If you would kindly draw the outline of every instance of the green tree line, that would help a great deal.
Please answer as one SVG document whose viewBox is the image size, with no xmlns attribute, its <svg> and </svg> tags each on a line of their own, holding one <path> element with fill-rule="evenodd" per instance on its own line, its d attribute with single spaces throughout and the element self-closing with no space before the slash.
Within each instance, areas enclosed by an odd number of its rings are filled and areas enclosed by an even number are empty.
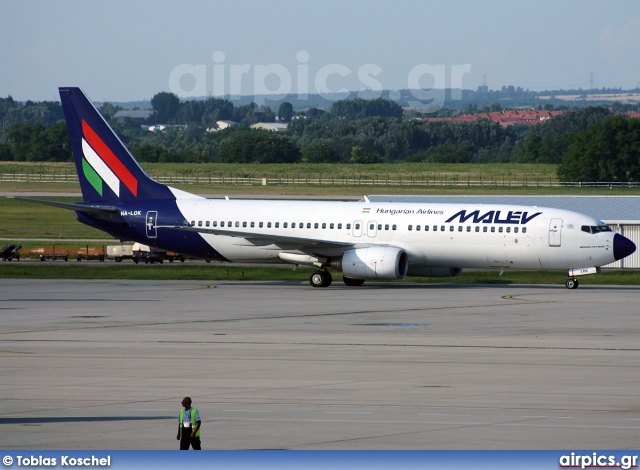
<svg viewBox="0 0 640 470">
<path fill-rule="evenodd" d="M 183 124 L 187 127 L 168 127 L 166 132 L 151 133 L 135 121 L 116 122 L 114 115 L 121 108 L 105 103 L 100 109 L 136 157 L 143 162 L 307 163 L 391 163 L 405 161 L 432 163 L 469 163 L 510 162 L 559 164 L 558 175 L 561 180 L 639 181 L 640 120 L 627 118 L 601 106 L 575 109 L 539 125 L 503 127 L 488 120 L 479 120 L 468 123 L 447 121 L 427 122 L 405 115 L 397 103 L 383 99 L 367 100 L 359 99 L 336 101 L 329 111 L 313 108 L 294 114 L 290 103 L 281 103 L 277 116 L 281 121 L 291 121 L 286 133 L 276 133 L 247 129 L 254 122 L 275 121 L 276 115 L 271 109 L 250 104 L 236 107 L 231 101 L 216 98 L 182 102 L 172 93 L 159 93 L 152 98 L 153 115 L 149 123 Z M 0 161 L 71 161 L 70 146 L 59 103 L 18 103 L 10 98 L 0 100 L 0 118 L 10 123 L 0 142 Z M 221 120 L 237 122 L 238 127 L 210 132 Z"/>
</svg>

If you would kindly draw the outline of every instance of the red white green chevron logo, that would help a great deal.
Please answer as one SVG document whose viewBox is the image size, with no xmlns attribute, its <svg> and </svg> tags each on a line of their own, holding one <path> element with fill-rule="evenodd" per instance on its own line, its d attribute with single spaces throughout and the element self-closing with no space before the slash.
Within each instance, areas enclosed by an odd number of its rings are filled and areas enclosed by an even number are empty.
<svg viewBox="0 0 640 470">
<path fill-rule="evenodd" d="M 135 197 L 137 197 L 138 181 L 88 124 L 83 118 L 82 123 L 83 140 L 82 138 L 82 148 L 84 156 L 82 163 L 83 174 L 96 191 L 102 196 L 103 194 L 103 185 L 106 184 L 119 198 L 120 194 L 120 183 L 124 184 Z"/>
</svg>

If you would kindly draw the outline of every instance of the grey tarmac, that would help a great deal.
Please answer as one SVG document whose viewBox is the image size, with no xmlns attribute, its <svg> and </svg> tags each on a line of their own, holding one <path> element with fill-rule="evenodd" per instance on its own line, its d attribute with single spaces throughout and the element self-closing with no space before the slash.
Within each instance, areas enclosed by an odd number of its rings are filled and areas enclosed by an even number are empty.
<svg viewBox="0 0 640 470">
<path fill-rule="evenodd" d="M 313 289 L 306 283 L 266 282 L 24 280 L 2 279 L 0 286 L 0 449 L 176 449 L 176 420 L 182 397 L 190 395 L 203 418 L 202 437 L 203 449 L 637 449 L 640 433 L 640 322 L 639 318 L 640 288 L 582 286 L 573 292 L 562 286 L 429 285 L 406 283 L 369 283 L 350 289 L 337 281 L 328 289 Z"/>
</svg>

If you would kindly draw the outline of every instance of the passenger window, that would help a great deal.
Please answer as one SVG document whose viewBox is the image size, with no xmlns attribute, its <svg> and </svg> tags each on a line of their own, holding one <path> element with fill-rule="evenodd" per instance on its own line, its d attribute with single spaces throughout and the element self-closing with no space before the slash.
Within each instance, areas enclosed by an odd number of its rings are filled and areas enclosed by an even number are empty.
<svg viewBox="0 0 640 470">
<path fill-rule="evenodd" d="M 279 228 L 279 222 L 276 222 L 275 224 L 275 228 Z"/>
<path fill-rule="evenodd" d="M 198 221 L 198 226 L 201 227 L 202 227 L 202 221 Z"/>
<path fill-rule="evenodd" d="M 358 223 L 356 224 L 355 225 L 355 230 L 359 230 L 360 228 L 360 224 Z"/>
<path fill-rule="evenodd" d="M 212 225 L 213 227 L 217 227 L 217 221 L 213 221 Z"/>
<path fill-rule="evenodd" d="M 272 223 L 270 222 L 267 223 L 267 228 L 271 228 Z"/>
<path fill-rule="evenodd" d="M 494 233 L 495 231 L 495 226 L 492 226 L 491 228 L 491 232 Z"/>
<path fill-rule="evenodd" d="M 304 228 L 304 223 L 299 223 L 299 228 L 302 229 Z"/>
<path fill-rule="evenodd" d="M 374 224 L 370 224 L 369 228 L 370 230 L 374 230 L 375 225 Z"/>
<path fill-rule="evenodd" d="M 480 232 L 480 227 L 478 226 L 475 227 L 475 232 Z"/>
<path fill-rule="evenodd" d="M 412 225 L 409 225 L 408 228 L 409 231 L 412 231 Z"/>
<path fill-rule="evenodd" d="M 487 233 L 486 232 L 488 231 L 488 227 L 486 226 L 483 227 L 483 232 Z"/>
<path fill-rule="evenodd" d="M 233 225 L 233 224 L 230 220 L 227 224 L 228 227 L 232 227 Z"/>
<path fill-rule="evenodd" d="M 525 234 L 523 233 L 527 233 L 527 228 L 525 227 L 522 228 L 522 233 Z"/>
<path fill-rule="evenodd" d="M 435 224 L 433 227 L 433 231 L 435 232 L 439 229 L 438 228 Z"/>
<path fill-rule="evenodd" d="M 420 231 L 420 225 L 416 225 L 416 231 Z"/>
<path fill-rule="evenodd" d="M 518 233 L 519 232 L 519 228 L 517 227 L 514 228 L 514 233 Z"/>
<path fill-rule="evenodd" d="M 247 226 L 247 222 L 243 222 L 243 227 L 246 228 Z"/>
<path fill-rule="evenodd" d="M 220 227 L 225 227 L 225 222 L 223 221 L 220 222 Z"/>
<path fill-rule="evenodd" d="M 395 231 L 397 227 L 396 224 L 393 224 L 392 226 L 392 230 Z"/>
<path fill-rule="evenodd" d="M 385 228 L 384 229 L 388 231 L 389 229 L 389 224 L 385 224 Z"/>
<path fill-rule="evenodd" d="M 450 226 L 450 231 L 453 232 L 454 230 L 454 226 Z"/>
<path fill-rule="evenodd" d="M 382 224 L 378 224 L 378 225 L 377 229 L 380 230 L 382 230 Z"/>
<path fill-rule="evenodd" d="M 330 223 L 330 224 L 329 228 L 332 229 L 334 229 L 334 223 Z"/>
<path fill-rule="evenodd" d="M 326 223 L 322 223 L 322 229 L 326 229 Z"/>
<path fill-rule="evenodd" d="M 338 229 L 342 229 L 342 224 L 340 223 L 338 223 L 337 227 Z"/>
<path fill-rule="evenodd" d="M 210 221 L 206 221 L 205 224 L 206 227 L 209 227 L 210 225 Z"/>
<path fill-rule="evenodd" d="M 349 230 L 351 229 L 351 224 L 349 223 L 347 224 L 346 225 L 346 229 Z"/>
<path fill-rule="evenodd" d="M 307 223 L 307 229 L 310 229 L 311 227 L 311 223 Z"/>
<path fill-rule="evenodd" d="M 498 230 L 500 234 L 501 233 L 503 232 L 503 228 L 501 225 Z"/>
<path fill-rule="evenodd" d="M 250 224 L 250 227 L 253 228 L 255 227 L 255 222 L 252 221 Z"/>
<path fill-rule="evenodd" d="M 318 223 L 314 223 L 314 228 L 317 229 L 319 228 L 319 224 Z"/>
<path fill-rule="evenodd" d="M 296 223 L 295 222 L 291 224 L 291 228 L 296 228 Z"/>
<path fill-rule="evenodd" d="M 424 230 L 427 231 L 429 231 L 429 226 L 427 225 L 426 224 Z"/>
<path fill-rule="evenodd" d="M 445 231 L 445 226 L 444 225 L 440 227 L 441 232 L 442 231 Z"/>
<path fill-rule="evenodd" d="M 259 222 L 259 228 L 263 228 L 263 222 Z"/>
<path fill-rule="evenodd" d="M 283 223 L 283 228 L 288 228 L 288 223 L 286 222 Z"/>
<path fill-rule="evenodd" d="M 235 223 L 235 227 L 239 227 L 239 221 L 236 221 Z"/>
<path fill-rule="evenodd" d="M 506 232 L 509 233 L 511 232 L 511 227 L 506 227 Z"/>
<path fill-rule="evenodd" d="M 458 231 L 461 232 L 463 231 L 463 227 L 462 226 L 458 226 Z"/>
<path fill-rule="evenodd" d="M 190 223 L 191 226 L 195 226 L 195 221 L 191 221 L 191 225 Z"/>
</svg>

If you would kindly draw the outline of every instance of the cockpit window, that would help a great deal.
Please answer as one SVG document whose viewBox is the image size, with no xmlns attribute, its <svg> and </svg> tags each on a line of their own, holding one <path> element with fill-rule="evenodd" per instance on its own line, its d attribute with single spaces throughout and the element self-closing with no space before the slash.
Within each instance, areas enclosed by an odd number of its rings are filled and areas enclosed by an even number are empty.
<svg viewBox="0 0 640 470">
<path fill-rule="evenodd" d="M 585 225 L 581 227 L 581 231 L 588 233 L 594 234 L 602 232 L 611 232 L 612 230 L 609 226 L 605 225 L 591 226 L 587 226 Z"/>
</svg>

